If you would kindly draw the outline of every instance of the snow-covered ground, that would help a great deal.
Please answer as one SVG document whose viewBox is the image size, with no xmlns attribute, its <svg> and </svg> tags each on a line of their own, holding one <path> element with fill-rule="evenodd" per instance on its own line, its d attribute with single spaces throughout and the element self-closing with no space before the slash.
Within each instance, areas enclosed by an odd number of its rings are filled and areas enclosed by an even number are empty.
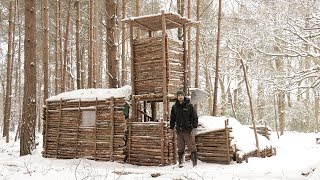
<svg viewBox="0 0 320 180">
<path fill-rule="evenodd" d="M 320 144 L 316 144 L 316 137 L 320 137 L 320 134 L 310 133 L 308 134 L 304 133 L 286 132 L 279 140 L 274 132 L 271 137 L 271 142 L 267 140 L 264 136 L 259 136 L 259 145 L 262 149 L 271 145 L 277 149 L 277 155 L 269 158 L 249 158 L 250 161 L 239 164 L 235 162 L 229 165 L 214 164 L 206 163 L 199 161 L 197 167 L 192 167 L 191 162 L 187 162 L 183 168 L 177 168 L 177 165 L 162 167 L 150 167 L 116 163 L 117 162 L 100 162 L 84 159 L 68 159 L 68 160 L 44 158 L 41 156 L 42 146 L 42 135 L 38 132 L 36 140 L 39 144 L 32 155 L 19 157 L 19 142 L 14 142 L 13 138 L 15 134 L 11 134 L 10 143 L 5 143 L 5 138 L 0 138 L 0 179 L 6 179 L 23 180 L 30 179 L 34 180 L 38 179 L 45 180 L 79 179 L 110 180 L 139 179 L 143 180 L 150 179 L 255 179 L 281 179 L 298 180 L 305 179 L 320 180 Z M 80 90 L 64 93 L 52 97 L 48 100 L 73 99 L 80 99 L 84 100 L 93 99 L 102 99 L 112 97 L 129 97 L 131 88 L 129 87 L 124 87 L 119 89 L 99 90 L 90 89 L 88 90 Z M 229 126 L 233 127 L 232 134 L 233 138 L 232 143 L 236 144 L 240 153 L 246 153 L 255 149 L 255 140 L 252 131 L 247 127 L 241 125 L 237 120 L 229 118 Z M 199 117 L 199 133 L 203 133 L 212 130 L 224 128 L 225 117 L 216 118 L 208 116 Z"/>
<path fill-rule="evenodd" d="M 32 155 L 19 157 L 19 142 L 14 142 L 12 137 L 7 145 L 4 138 L 0 138 L 0 179 L 33 179 L 44 179 L 48 180 L 55 179 L 105 179 L 109 180 L 138 179 L 144 180 L 149 179 L 255 179 L 280 179 L 299 180 L 303 179 L 320 180 L 320 144 L 316 144 L 316 137 L 320 137 L 320 134 L 310 133 L 306 133 L 286 132 L 279 140 L 274 132 L 271 137 L 272 142 L 277 148 L 277 155 L 269 158 L 249 158 L 248 164 L 244 162 L 240 164 L 234 163 L 227 165 L 214 164 L 199 162 L 197 167 L 192 167 L 191 162 L 187 162 L 183 168 L 177 168 L 176 165 L 161 167 L 154 167 L 138 166 L 127 164 L 123 164 L 112 162 L 100 162 L 84 159 L 71 159 L 67 160 L 57 159 L 49 159 L 41 157 L 42 145 L 42 139 L 41 134 L 37 134 L 37 141 L 39 145 Z M 11 133 L 11 137 L 15 136 Z M 308 176 L 301 174 L 309 174 Z"/>
</svg>

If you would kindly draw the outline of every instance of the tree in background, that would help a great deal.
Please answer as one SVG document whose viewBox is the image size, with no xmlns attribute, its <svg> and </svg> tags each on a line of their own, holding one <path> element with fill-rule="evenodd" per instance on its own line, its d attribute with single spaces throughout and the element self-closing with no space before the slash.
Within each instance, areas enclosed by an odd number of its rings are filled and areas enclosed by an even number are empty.
<svg viewBox="0 0 320 180">
<path fill-rule="evenodd" d="M 37 69 L 36 62 L 36 0 L 29 0 L 25 2 L 25 29 L 24 52 L 24 79 L 25 77 L 24 90 L 23 106 L 22 117 L 21 132 L 20 145 L 20 154 L 21 156 L 30 154 L 35 147 L 35 135 L 36 113 L 36 90 L 37 80 L 36 73 Z"/>
</svg>

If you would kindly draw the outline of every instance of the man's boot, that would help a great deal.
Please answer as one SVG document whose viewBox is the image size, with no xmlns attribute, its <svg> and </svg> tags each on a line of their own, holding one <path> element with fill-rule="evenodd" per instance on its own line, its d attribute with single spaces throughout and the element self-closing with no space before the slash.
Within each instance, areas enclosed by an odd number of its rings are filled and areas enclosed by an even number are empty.
<svg viewBox="0 0 320 180">
<path fill-rule="evenodd" d="M 178 160 L 179 166 L 180 168 L 184 166 L 181 164 L 183 164 L 183 160 L 184 152 L 178 152 Z"/>
<path fill-rule="evenodd" d="M 192 152 L 191 155 L 191 159 L 194 167 L 195 166 L 197 165 L 197 152 Z"/>
</svg>

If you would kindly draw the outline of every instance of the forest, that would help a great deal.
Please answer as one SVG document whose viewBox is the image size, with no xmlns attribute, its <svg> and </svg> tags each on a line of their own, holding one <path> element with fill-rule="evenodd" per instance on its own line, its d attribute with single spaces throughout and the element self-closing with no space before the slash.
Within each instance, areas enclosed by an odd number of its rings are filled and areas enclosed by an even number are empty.
<svg viewBox="0 0 320 180">
<path fill-rule="evenodd" d="M 199 22 L 199 40 L 197 40 L 195 28 L 188 30 L 188 41 L 192 46 L 188 49 L 190 61 L 189 88 L 198 87 L 208 92 L 209 98 L 198 104 L 198 115 L 233 116 L 242 123 L 250 125 L 253 119 L 257 125 L 266 125 L 283 135 L 286 131 L 319 132 L 320 37 L 320 2 L 315 0 L 234 0 L 230 1 L 216 0 L 66 0 L 0 0 L 0 108 L 1 131 L 8 142 L 10 133 L 21 139 L 20 148 L 22 154 L 30 154 L 29 142 L 34 142 L 35 132 L 42 132 L 42 108 L 47 98 L 62 92 L 85 88 L 115 88 L 130 84 L 130 53 L 128 28 L 123 19 L 152 14 L 158 14 L 162 10 L 179 14 L 192 20 Z M 182 38 L 181 30 L 167 31 L 169 37 Z M 135 30 L 134 34 L 136 38 L 147 36 L 147 32 Z M 199 46 L 198 54 L 194 53 L 196 49 L 196 42 Z M 199 66 L 195 61 L 199 56 Z M 213 99 L 216 91 L 217 99 Z"/>
</svg>

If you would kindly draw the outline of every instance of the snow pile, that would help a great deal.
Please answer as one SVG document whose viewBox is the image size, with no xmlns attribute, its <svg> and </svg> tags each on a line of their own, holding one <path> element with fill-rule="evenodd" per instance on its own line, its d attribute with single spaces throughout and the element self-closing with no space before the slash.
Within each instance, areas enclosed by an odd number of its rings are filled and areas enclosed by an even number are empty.
<svg viewBox="0 0 320 180">
<path fill-rule="evenodd" d="M 223 129 L 225 128 L 225 122 L 228 118 L 229 122 L 229 123 L 228 127 L 232 128 L 232 131 L 231 136 L 235 138 L 233 138 L 231 143 L 236 145 L 236 148 L 240 151 L 236 152 L 241 156 L 242 155 L 256 150 L 256 142 L 254 133 L 253 129 L 252 129 L 247 126 L 243 125 L 237 120 L 233 118 L 227 117 L 225 117 L 201 116 L 203 117 L 199 117 L 199 123 L 200 127 L 198 129 L 198 134 Z M 271 142 L 267 138 L 263 136 L 258 134 L 259 148 L 261 150 L 268 148 L 274 147 Z"/>
<path fill-rule="evenodd" d="M 127 101 L 128 100 L 129 100 L 131 93 L 131 86 L 127 85 L 120 88 L 102 89 L 82 89 L 66 92 L 51 97 L 46 100 L 49 101 L 57 101 L 61 99 L 64 100 L 80 99 L 83 100 L 94 100 L 97 98 L 98 100 L 102 100 L 113 97 L 117 98 L 120 97 L 125 97 Z"/>
</svg>

